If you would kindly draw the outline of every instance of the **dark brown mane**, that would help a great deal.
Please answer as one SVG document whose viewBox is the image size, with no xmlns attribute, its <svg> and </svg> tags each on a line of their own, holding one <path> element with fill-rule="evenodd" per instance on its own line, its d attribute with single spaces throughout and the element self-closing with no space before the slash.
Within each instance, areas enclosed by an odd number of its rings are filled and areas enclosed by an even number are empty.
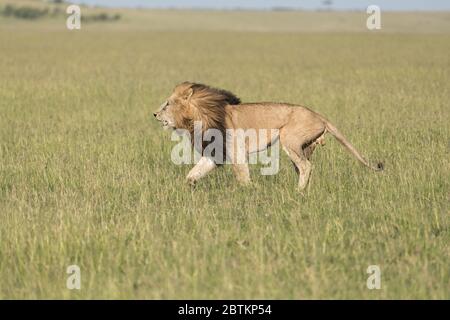
<svg viewBox="0 0 450 320">
<path fill-rule="evenodd" d="M 222 132 L 223 139 L 225 136 L 225 125 L 226 111 L 225 107 L 229 105 L 236 105 L 241 103 L 241 100 L 235 95 L 229 91 L 208 86 L 203 84 L 187 82 L 183 82 L 175 88 L 175 91 L 181 98 L 189 96 L 187 100 L 189 112 L 183 116 L 183 127 L 187 128 L 191 133 L 191 138 L 194 131 L 194 121 L 201 121 L 203 132 L 209 129 L 216 129 Z M 206 147 L 207 143 L 204 143 L 202 148 Z"/>
<path fill-rule="evenodd" d="M 229 91 L 223 89 L 215 88 L 203 84 L 197 83 L 192 83 L 190 87 L 194 90 L 194 94 L 203 93 L 203 97 L 207 100 L 209 99 L 214 103 L 218 106 L 224 107 L 226 105 L 236 105 L 241 103 L 241 100 L 236 95 Z"/>
</svg>

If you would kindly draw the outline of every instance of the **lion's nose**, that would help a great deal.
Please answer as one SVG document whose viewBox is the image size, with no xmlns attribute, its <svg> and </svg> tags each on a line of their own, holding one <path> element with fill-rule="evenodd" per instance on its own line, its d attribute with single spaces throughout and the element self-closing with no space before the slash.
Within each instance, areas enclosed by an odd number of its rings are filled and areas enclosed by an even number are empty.
<svg viewBox="0 0 450 320">
<path fill-rule="evenodd" d="M 153 113 L 154 117 L 157 117 L 157 113 Z"/>
</svg>

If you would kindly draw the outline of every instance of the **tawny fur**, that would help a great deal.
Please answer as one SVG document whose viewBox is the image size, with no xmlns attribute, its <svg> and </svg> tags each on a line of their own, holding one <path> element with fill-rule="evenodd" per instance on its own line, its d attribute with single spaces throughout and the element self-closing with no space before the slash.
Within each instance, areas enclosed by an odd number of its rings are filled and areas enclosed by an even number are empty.
<svg viewBox="0 0 450 320">
<path fill-rule="evenodd" d="M 356 159 L 369 168 L 378 171 L 382 170 L 381 162 L 377 167 L 370 165 L 345 137 L 327 120 L 319 114 L 305 107 L 291 104 L 266 102 L 262 103 L 241 103 L 240 99 L 230 92 L 225 90 L 213 88 L 202 84 L 188 82 L 184 82 L 176 86 L 172 94 L 154 115 L 166 127 L 177 129 L 186 129 L 193 133 L 194 121 L 202 121 L 204 131 L 210 129 L 217 129 L 224 133 L 226 129 L 278 129 L 278 134 L 274 136 L 268 136 L 267 144 L 258 150 L 246 150 L 247 153 L 262 151 L 278 139 L 284 150 L 290 158 L 299 174 L 298 189 L 304 189 L 308 183 L 312 167 L 310 161 L 313 152 L 317 145 L 324 145 L 324 134 L 329 133 L 335 137 Z M 187 178 L 190 183 L 194 183 L 217 166 L 210 160 L 204 159 L 192 169 Z M 238 180 L 243 183 L 248 183 L 250 178 L 247 164 L 233 164 L 235 174 Z"/>
</svg>

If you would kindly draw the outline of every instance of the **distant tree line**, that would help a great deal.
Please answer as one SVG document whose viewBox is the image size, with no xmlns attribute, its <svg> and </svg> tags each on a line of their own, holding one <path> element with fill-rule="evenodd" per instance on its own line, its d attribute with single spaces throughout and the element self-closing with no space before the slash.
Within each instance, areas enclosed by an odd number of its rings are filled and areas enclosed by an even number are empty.
<svg viewBox="0 0 450 320">
<path fill-rule="evenodd" d="M 19 7 L 9 4 L 3 7 L 0 7 L 0 16 L 9 17 L 20 19 L 33 20 L 44 17 L 52 17 L 61 16 L 65 15 L 65 11 L 58 7 L 48 8 L 50 7 L 42 8 L 27 6 L 21 6 Z M 116 21 L 121 18 L 121 14 L 110 14 L 103 12 L 99 13 L 86 15 L 82 13 L 81 17 L 82 21 L 89 22 Z"/>
</svg>

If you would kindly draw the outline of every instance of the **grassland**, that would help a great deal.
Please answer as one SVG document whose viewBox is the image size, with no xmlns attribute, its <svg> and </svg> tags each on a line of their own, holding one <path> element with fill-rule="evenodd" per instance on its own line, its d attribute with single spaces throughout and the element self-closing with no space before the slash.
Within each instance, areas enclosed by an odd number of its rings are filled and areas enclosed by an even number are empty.
<svg viewBox="0 0 450 320">
<path fill-rule="evenodd" d="M 397 26 L 372 33 L 363 30 L 365 15 L 356 13 L 254 12 L 123 11 L 120 22 L 85 24 L 80 31 L 66 31 L 64 20 L 46 19 L 35 22 L 0 19 L 0 298 L 118 298 L 122 299 L 185 298 L 269 298 L 280 299 L 341 298 L 381 299 L 386 298 L 450 298 L 449 142 L 450 24 L 449 13 L 387 13 Z M 332 139 L 314 155 L 314 169 L 311 187 L 304 198 L 295 191 L 296 177 L 287 158 L 283 156 L 278 176 L 259 176 L 257 168 L 252 168 L 254 183 L 248 187 L 237 186 L 229 167 L 216 171 L 192 189 L 182 181 L 190 168 L 170 163 L 171 139 L 150 116 L 176 83 L 185 80 L 199 81 L 232 90 L 245 101 L 275 100 L 306 104 L 328 117 L 369 159 L 385 161 L 386 171 L 378 175 L 360 166 Z M 74 263 L 81 267 L 82 290 L 66 289 L 66 268 Z M 382 272 L 382 290 L 366 289 L 367 266 L 379 265 Z M 422 18 L 430 23 L 415 25 Z"/>
</svg>

